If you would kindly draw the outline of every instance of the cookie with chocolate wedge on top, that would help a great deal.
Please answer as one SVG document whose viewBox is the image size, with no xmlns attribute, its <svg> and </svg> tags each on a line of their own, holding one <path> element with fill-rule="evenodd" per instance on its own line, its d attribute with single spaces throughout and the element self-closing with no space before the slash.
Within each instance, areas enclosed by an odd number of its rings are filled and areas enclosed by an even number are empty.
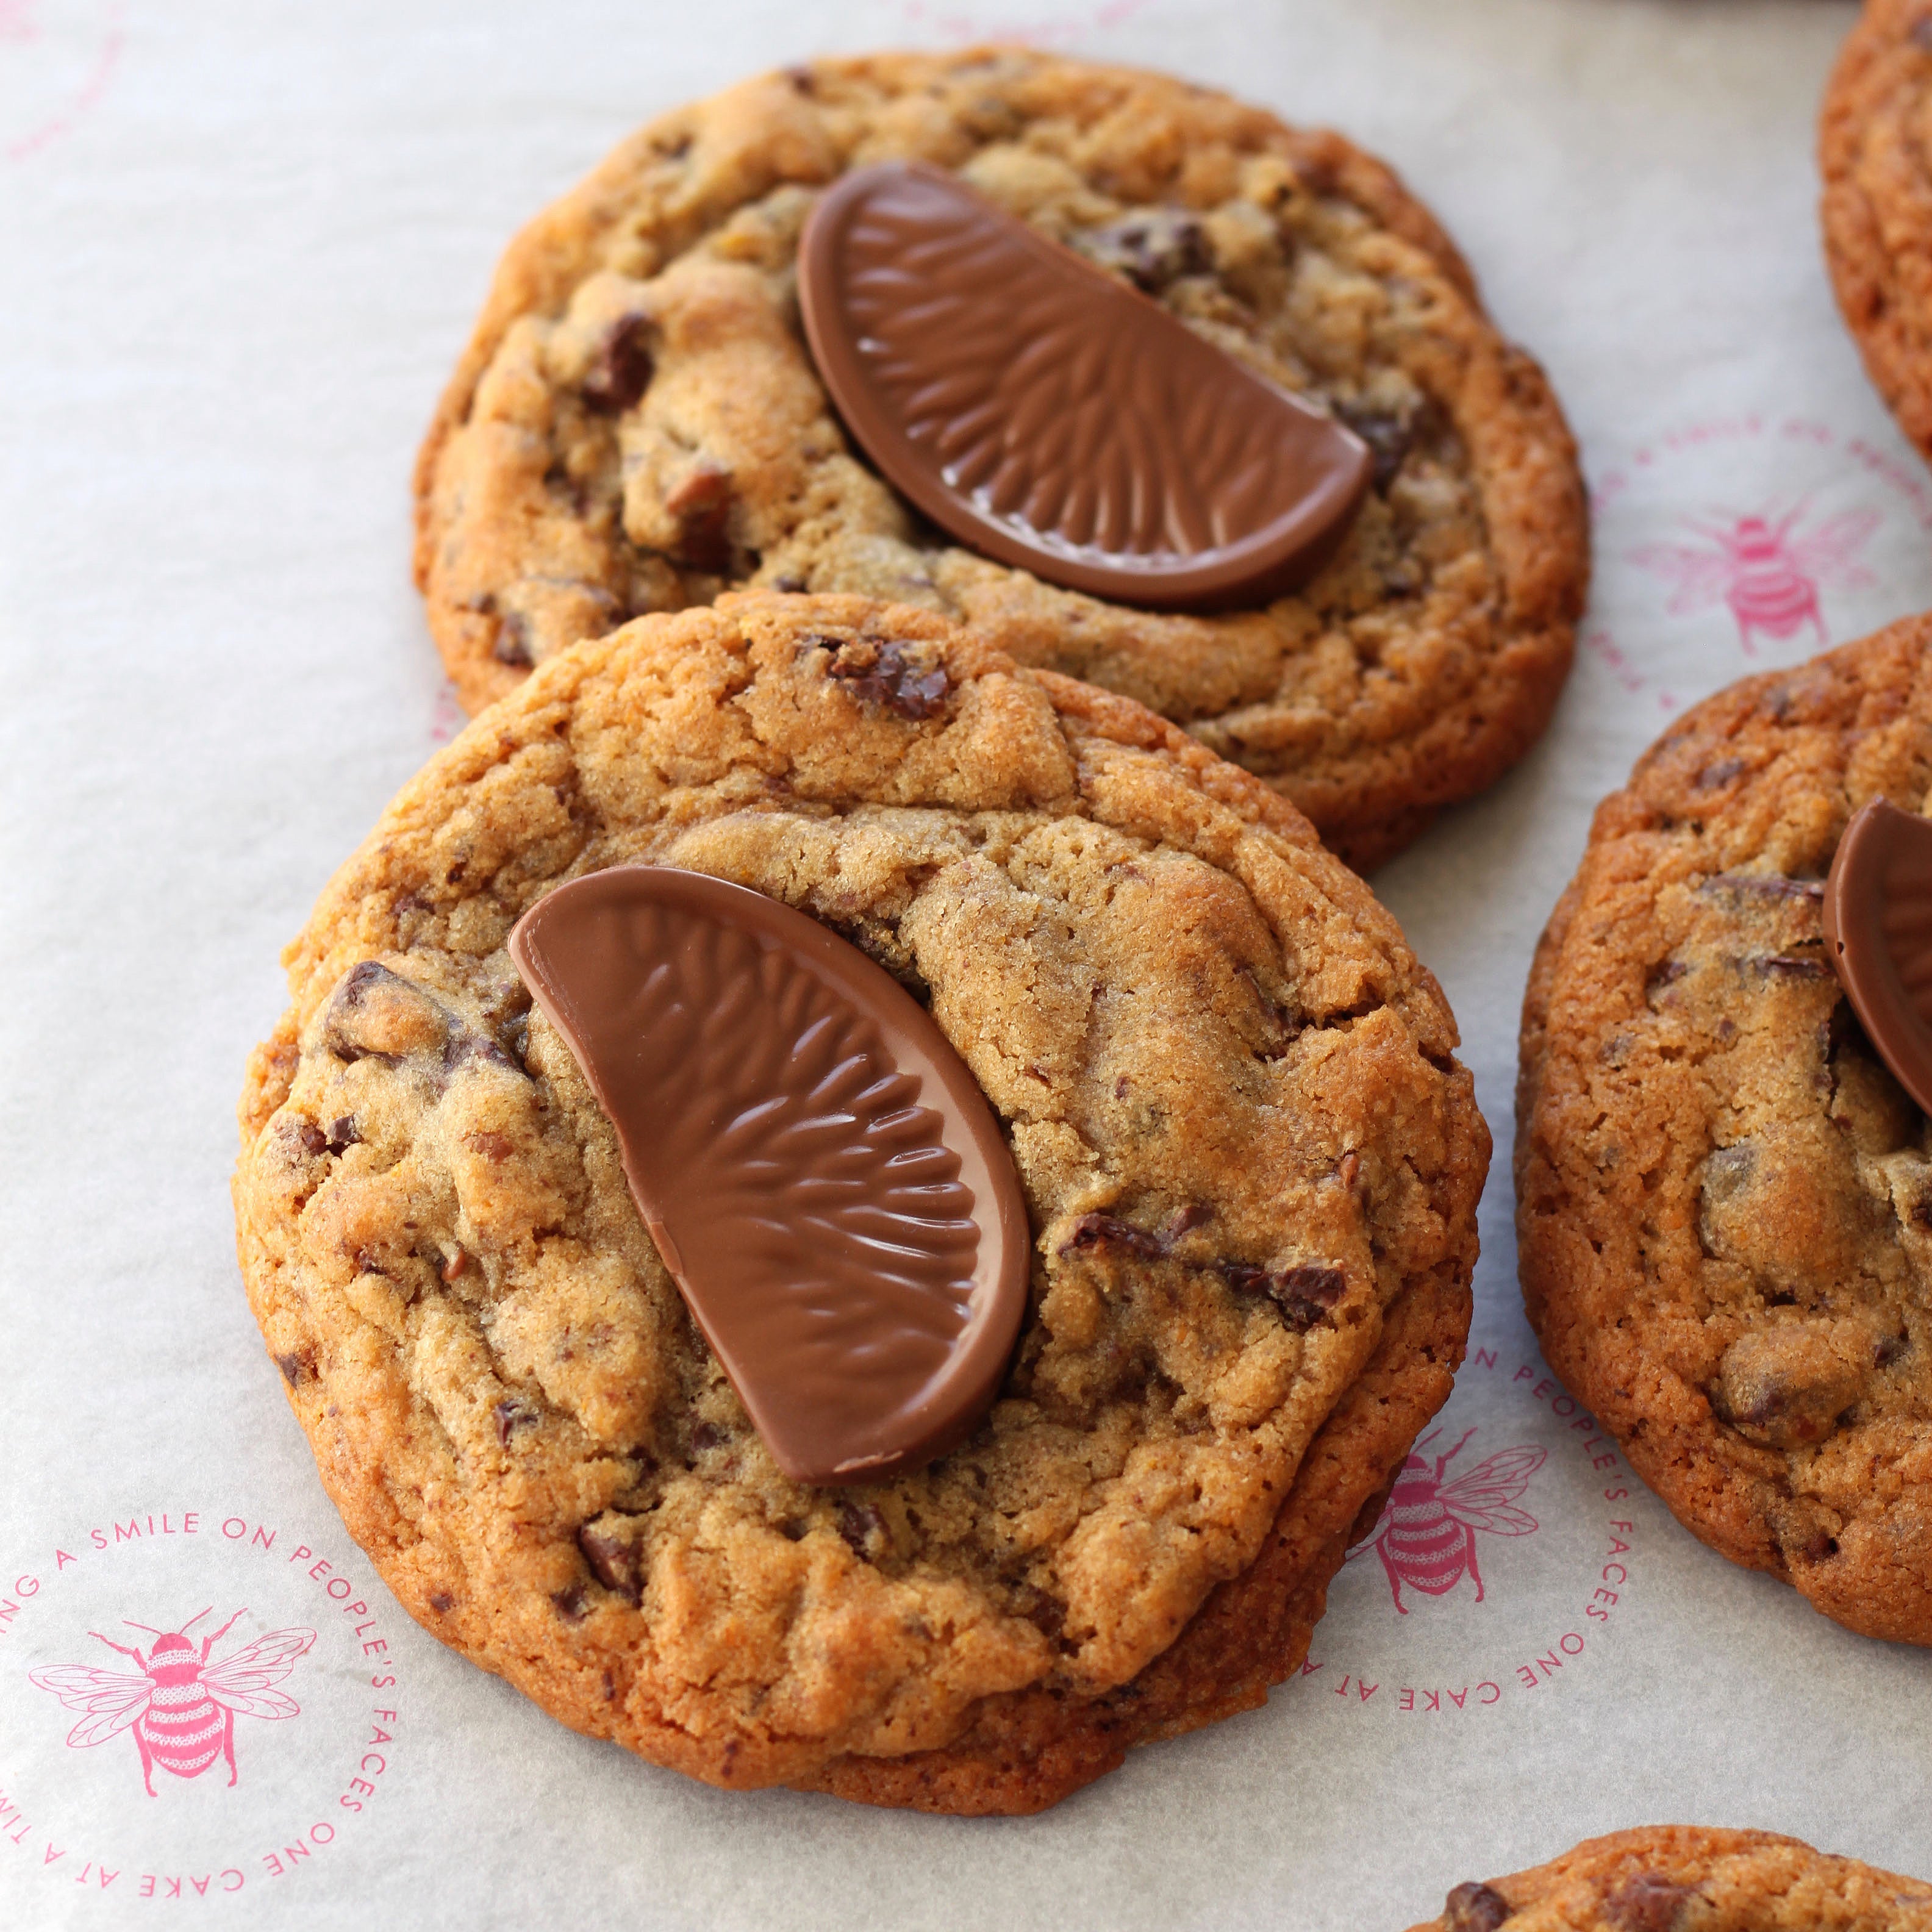
<svg viewBox="0 0 1932 1932">
<path fill-rule="evenodd" d="M 1916 617 L 1787 669 L 1743 680 L 1687 712 L 1597 811 L 1586 853 L 1538 946 L 1522 1012 L 1516 1167 L 1522 1290 L 1547 1361 L 1686 1526 L 1731 1560 L 1791 1582 L 1824 1614 L 1868 1636 L 1932 1644 L 1932 619 Z"/>
<path fill-rule="evenodd" d="M 1376 864 L 1511 766 L 1544 729 L 1567 674 L 1588 572 L 1586 500 L 1568 430 L 1541 370 L 1491 323 L 1457 249 L 1391 171 L 1346 142 L 1169 76 L 1004 48 L 824 61 L 758 77 L 646 125 L 513 241 L 432 423 L 418 464 L 416 573 L 446 667 L 472 712 L 573 641 L 739 586 L 874 595 L 970 622 L 1018 662 L 1084 678 L 1144 703 L 1283 792 L 1353 866 Z"/>
<path fill-rule="evenodd" d="M 1282 797 L 1129 700 L 1012 662 L 987 635 L 928 611 L 850 598 L 738 593 L 562 651 L 444 750 L 398 796 L 286 952 L 292 1005 L 249 1066 L 234 1201 L 250 1304 L 344 1520 L 413 1616 L 572 1725 L 722 1787 L 790 1784 L 874 1803 L 964 1813 L 1035 1811 L 1118 1764 L 1127 1748 L 1255 1706 L 1299 1664 L 1342 1552 L 1449 1388 L 1464 1345 L 1487 1139 L 1444 998 L 1388 914 Z"/>
</svg>

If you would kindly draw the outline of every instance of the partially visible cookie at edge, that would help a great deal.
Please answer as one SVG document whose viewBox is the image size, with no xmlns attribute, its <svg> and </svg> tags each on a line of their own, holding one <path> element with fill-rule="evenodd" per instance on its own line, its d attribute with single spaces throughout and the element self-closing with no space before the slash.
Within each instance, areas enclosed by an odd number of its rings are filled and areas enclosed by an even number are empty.
<svg viewBox="0 0 1932 1932">
<path fill-rule="evenodd" d="M 1634 1467 L 1689 1528 L 1730 1559 L 1792 1582 L 1819 1610 L 1857 1632 L 1923 1645 L 1932 1638 L 1932 1130 L 1867 1040 L 1828 959 L 1822 924 L 1825 878 L 1852 813 L 1876 797 L 1918 813 L 1932 779 L 1932 619 L 1912 619 L 1794 668 L 1742 680 L 1688 712 L 1639 762 L 1627 787 L 1598 807 L 1582 862 L 1539 944 L 1523 1008 L 1516 1162 L 1521 1276 L 1527 1310 L 1551 1366 L 1622 1442 Z"/>
<path fill-rule="evenodd" d="M 1585 500 L 1570 436 L 1540 370 L 1494 329 L 1455 248 L 1390 171 L 1332 133 L 1290 128 L 1263 111 L 1168 77 L 1010 49 L 822 62 L 754 80 L 644 128 L 512 242 L 418 464 L 416 573 L 446 664 L 472 710 L 511 689 L 532 663 L 639 613 L 706 602 L 732 585 L 880 596 L 972 621 L 1018 660 L 1085 678 L 1141 700 L 1284 791 L 1352 863 L 1372 864 L 1415 837 L 1441 807 L 1490 784 L 1543 730 L 1568 670 L 1588 569 Z M 818 379 L 799 325 L 794 262 L 800 231 L 820 189 L 854 165 L 896 157 L 934 162 L 1154 300 L 1251 369 L 1348 422 L 1375 452 L 1376 482 L 1340 550 L 1313 583 L 1264 608 L 1211 616 L 1152 614 L 1056 588 L 951 544 L 856 456 Z"/>
<path fill-rule="evenodd" d="M 1411 1932 L 1932 1932 L 1932 1885 L 1876 1870 L 1852 1859 L 1821 1853 L 1795 1838 L 1756 1832 L 1668 1825 L 1634 1829 L 1590 1840 L 1547 1864 L 1491 1881 L 1466 1880 L 1449 1892 L 1443 1912 Z"/>
<path fill-rule="evenodd" d="M 1826 258 L 1838 303 L 1871 378 L 1908 436 L 1924 452 L 1932 454 L 1932 166 L 1928 161 L 1923 125 L 1932 105 L 1932 0 L 1869 0 L 1841 50 L 1825 92 L 1820 125 L 1819 157 L 1822 184 L 1820 211 Z"/>
<path fill-rule="evenodd" d="M 1127 700 L 1034 670 L 933 614 L 851 598 L 748 595 L 633 626 L 558 656 L 430 762 L 328 889 L 288 957 L 292 1007 L 250 1065 L 236 1186 L 238 1244 L 251 1304 L 344 1519 L 415 1617 L 573 1726 L 720 1786 L 814 1785 L 864 1800 L 959 1812 L 1034 1810 L 1111 1767 L 1129 1746 L 1253 1706 L 1300 1661 L 1333 1570 L 1450 1383 L 1466 1336 L 1486 1138 L 1444 1001 L 1386 913 L 1280 797 Z M 1034 1243 L 1029 1309 L 1002 1395 L 967 1442 L 925 1469 L 871 1486 L 814 1490 L 780 1474 L 688 1314 L 627 1192 L 610 1126 L 502 950 L 512 923 L 556 884 L 631 861 L 703 870 L 791 903 L 852 941 L 926 1003 L 996 1112 L 1020 1175 Z"/>
</svg>

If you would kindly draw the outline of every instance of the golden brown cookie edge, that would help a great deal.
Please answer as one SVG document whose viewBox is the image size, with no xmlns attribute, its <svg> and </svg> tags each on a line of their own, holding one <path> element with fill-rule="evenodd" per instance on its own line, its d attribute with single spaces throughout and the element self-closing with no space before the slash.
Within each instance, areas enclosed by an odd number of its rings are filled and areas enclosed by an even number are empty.
<svg viewBox="0 0 1932 1932">
<path fill-rule="evenodd" d="M 1932 180 L 1915 160 L 1917 145 L 1907 124 L 1912 106 L 1932 86 L 1932 50 L 1912 46 L 1906 36 L 1932 16 L 1924 0 L 1870 0 L 1845 40 L 1823 92 L 1818 131 L 1821 233 L 1826 262 L 1838 304 L 1874 386 L 1921 452 L 1932 454 Z"/>
</svg>

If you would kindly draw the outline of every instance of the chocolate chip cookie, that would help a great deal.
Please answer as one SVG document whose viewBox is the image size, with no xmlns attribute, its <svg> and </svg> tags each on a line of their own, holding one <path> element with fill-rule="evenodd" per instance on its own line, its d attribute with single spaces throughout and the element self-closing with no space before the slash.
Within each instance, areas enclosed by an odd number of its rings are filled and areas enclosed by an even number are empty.
<svg viewBox="0 0 1932 1932">
<path fill-rule="evenodd" d="M 733 585 L 873 595 L 967 620 L 1018 662 L 1076 675 L 1136 698 L 1283 791 L 1352 862 L 1366 866 L 1400 848 L 1444 806 L 1491 783 L 1542 730 L 1567 671 L 1587 576 L 1586 514 L 1571 440 L 1541 371 L 1495 331 L 1454 246 L 1389 170 L 1333 134 L 1292 129 L 1259 110 L 1164 76 L 1010 50 L 824 62 L 758 79 L 647 125 L 514 242 L 430 430 L 418 466 L 416 574 L 448 670 L 472 710 L 512 689 L 533 664 L 634 614 L 705 603 Z M 866 463 L 829 400 L 800 326 L 796 266 L 801 233 L 822 190 L 860 166 L 894 159 L 933 165 L 1178 320 L 1216 352 L 1352 428 L 1372 454 L 1372 480 L 1332 560 L 1310 583 L 1258 608 L 1155 612 L 1053 585 L 949 540 Z"/>
<path fill-rule="evenodd" d="M 1826 260 L 1840 307 L 1860 349 L 1868 373 L 1906 434 L 1922 450 L 1932 454 L 1932 170 L 1928 167 L 1922 128 L 1932 93 L 1932 0 L 1870 0 L 1843 48 L 1826 91 L 1820 122 L 1821 215 Z"/>
<path fill-rule="evenodd" d="M 287 952 L 292 1006 L 250 1066 L 234 1198 L 250 1299 L 332 1496 L 412 1615 L 574 1726 L 722 1786 L 800 1784 L 870 1802 L 961 1812 L 1036 1810 L 1118 1763 L 1127 1748 L 1254 1705 L 1301 1659 L 1328 1582 L 1460 1360 L 1488 1142 L 1444 1000 L 1388 914 L 1279 795 L 1131 701 L 1011 661 L 989 636 L 928 611 L 850 598 L 746 593 L 636 622 L 551 658 L 405 788 Z M 1024 1199 L 1028 1281 L 1016 1348 L 990 1412 L 956 1448 L 882 1481 L 820 1486 L 784 1474 L 693 1318 L 628 1190 L 616 1132 L 505 947 L 520 919 L 566 882 L 635 863 L 706 874 L 795 908 L 893 976 L 957 1051 L 996 1118 Z"/>
<path fill-rule="evenodd" d="M 1514 1932 L 1927 1932 L 1932 1926 L 1932 1886 L 1878 1870 L 1853 1860 L 1821 1853 L 1794 1839 L 1763 1832 L 1685 1826 L 1652 1826 L 1590 1840 L 1550 1863 L 1488 1882 L 1466 1882 L 1450 1892 L 1442 1913 L 1412 1932 L 1492 1932 L 1506 1924 Z"/>
<path fill-rule="evenodd" d="M 1742 680 L 1688 713 L 1637 764 L 1628 787 L 1599 806 L 1582 866 L 1544 934 L 1530 977 L 1522 1029 L 1516 1171 L 1522 1282 L 1528 1311 L 1551 1366 L 1621 1441 L 1632 1463 L 1688 1528 L 1730 1558 L 1792 1581 L 1823 1612 L 1860 1633 L 1922 1644 L 1932 1640 L 1932 1132 L 1855 1016 L 1826 946 L 1826 877 L 1853 812 L 1878 798 L 1918 814 L 1932 782 L 1932 620 L 1916 619 L 1787 670 Z"/>
</svg>

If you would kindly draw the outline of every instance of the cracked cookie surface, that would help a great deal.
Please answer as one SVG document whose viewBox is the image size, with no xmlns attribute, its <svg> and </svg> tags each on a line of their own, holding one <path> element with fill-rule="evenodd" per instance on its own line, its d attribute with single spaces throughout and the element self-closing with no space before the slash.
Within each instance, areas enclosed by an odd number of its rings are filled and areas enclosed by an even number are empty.
<svg viewBox="0 0 1932 1932">
<path fill-rule="evenodd" d="M 252 1304 L 344 1520 L 415 1616 L 573 1724 L 718 1784 L 812 1784 L 872 1801 L 959 1810 L 1034 1810 L 1117 1762 L 1126 1747 L 1255 1703 L 1298 1661 L 1344 1544 L 1448 1389 L 1465 1336 L 1486 1138 L 1442 996 L 1384 911 L 1278 796 L 1132 703 L 1012 661 L 934 614 L 861 599 L 750 595 L 635 624 L 551 661 L 406 787 L 288 952 L 292 1009 L 250 1064 L 236 1190 L 239 1250 Z M 1028 1312 L 1000 1399 L 966 1442 L 924 1470 L 868 1488 L 812 1489 L 781 1475 L 686 1310 L 630 1199 L 612 1130 L 503 951 L 513 921 L 550 886 L 610 864 L 640 861 L 708 872 L 796 905 L 849 938 L 925 1001 L 992 1103 L 1022 1178 L 1034 1246 Z"/>
<path fill-rule="evenodd" d="M 1588 1840 L 1550 1863 L 1488 1882 L 1467 1881 L 1450 1891 L 1443 1913 L 1411 1932 L 1932 1932 L 1932 1886 L 1813 1850 L 1798 1840 L 1767 1833 L 1687 1826 L 1652 1826 Z"/>
<path fill-rule="evenodd" d="M 1570 436 L 1540 370 L 1496 333 L 1454 245 L 1388 170 L 1333 134 L 1291 129 L 1261 111 L 1166 77 L 1010 50 L 827 62 L 758 79 L 645 127 L 512 243 L 418 460 L 416 573 L 445 662 L 472 710 L 512 688 L 532 663 L 638 614 L 706 602 L 730 585 L 869 594 L 970 620 L 1018 661 L 1081 676 L 1141 700 L 1284 791 L 1352 863 L 1370 865 L 1408 842 L 1440 807 L 1490 784 L 1543 729 L 1567 671 L 1588 570 L 1584 500 Z M 1375 452 L 1376 482 L 1342 549 L 1312 584 L 1265 608 L 1212 616 L 1150 614 L 1060 590 L 957 547 L 922 520 L 856 454 L 822 389 L 800 329 L 793 262 L 816 191 L 850 166 L 897 157 L 932 161 L 1147 295 L 1254 370 L 1347 421 Z"/>
<path fill-rule="evenodd" d="M 1822 927 L 1822 883 L 1851 813 L 1876 796 L 1919 812 L 1932 783 L 1932 620 L 1912 620 L 1791 669 L 1742 681 L 1691 711 L 1639 762 L 1628 786 L 1598 807 L 1585 860 L 1539 944 L 1523 1013 L 1516 1166 L 1521 1280 L 1529 1314 L 1552 1368 L 1622 1442 L 1634 1466 L 1689 1528 L 1732 1560 L 1790 1580 L 1824 1613 L 1865 1634 L 1932 1643 L 1932 1131 L 1866 1041 L 1828 960 Z"/>
</svg>

